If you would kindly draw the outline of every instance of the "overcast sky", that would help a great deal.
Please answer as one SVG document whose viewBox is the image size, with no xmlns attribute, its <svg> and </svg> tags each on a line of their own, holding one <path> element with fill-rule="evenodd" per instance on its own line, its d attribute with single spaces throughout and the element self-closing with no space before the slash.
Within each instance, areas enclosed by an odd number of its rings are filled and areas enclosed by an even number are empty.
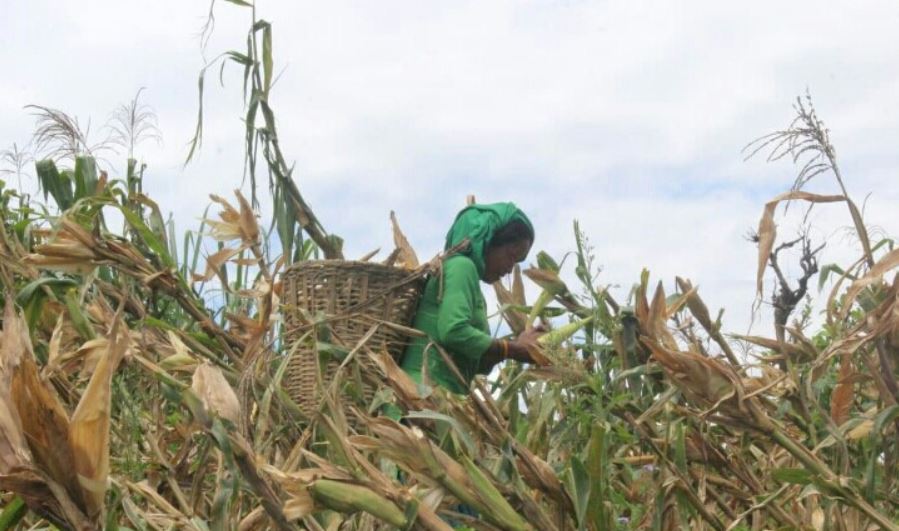
<svg viewBox="0 0 899 531">
<path fill-rule="evenodd" d="M 726 306 L 725 328 L 745 332 L 754 295 L 755 249 L 743 236 L 757 224 L 765 201 L 790 187 L 795 171 L 788 162 L 765 164 L 763 157 L 744 162 L 740 150 L 748 141 L 790 123 L 794 98 L 809 89 L 832 134 L 850 192 L 861 202 L 867 195 L 866 219 L 889 235 L 898 235 L 896 169 L 899 163 L 899 5 L 892 1 L 839 2 L 603 1 L 569 0 L 316 2 L 260 0 L 257 15 L 274 23 L 274 63 L 280 74 L 272 95 L 285 155 L 296 164 L 297 183 L 328 230 L 344 236 L 349 257 L 390 245 L 388 214 L 392 208 L 421 256 L 438 251 L 449 224 L 468 193 L 485 202 L 514 200 L 531 216 L 537 228 L 537 247 L 558 256 L 573 248 L 571 220 L 580 219 L 604 270 L 598 279 L 622 299 L 644 266 L 669 285 L 675 274 L 691 278 L 714 311 Z M 211 193 L 226 195 L 242 182 L 243 133 L 240 71 L 226 68 L 223 85 L 207 82 L 205 143 L 196 162 L 183 166 L 197 111 L 197 74 L 204 61 L 198 37 L 209 6 L 207 2 L 108 0 L 3 2 L 0 11 L 0 149 L 28 142 L 35 120 L 23 106 L 34 103 L 63 109 L 98 131 L 112 110 L 144 86 L 143 101 L 155 108 L 165 143 L 142 145 L 137 152 L 149 165 L 144 189 L 177 218 L 179 229 L 195 228 Z M 855 259 L 859 248 L 839 230 L 850 222 L 843 207 L 831 205 L 812 211 L 813 239 L 829 242 L 822 261 Z M 244 47 L 250 11 L 218 0 L 216 27 L 204 56 Z M 831 177 L 823 175 L 810 189 L 836 194 Z M 792 236 L 795 222 L 785 218 L 782 231 Z"/>
</svg>

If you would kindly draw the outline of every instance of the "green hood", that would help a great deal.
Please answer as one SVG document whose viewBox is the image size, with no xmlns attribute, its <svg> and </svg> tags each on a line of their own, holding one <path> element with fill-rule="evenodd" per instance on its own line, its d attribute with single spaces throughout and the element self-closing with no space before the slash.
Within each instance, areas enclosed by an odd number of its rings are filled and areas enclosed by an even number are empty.
<svg viewBox="0 0 899 531">
<path fill-rule="evenodd" d="M 459 253 L 469 256 L 476 266 L 480 278 L 484 279 L 485 267 L 485 251 L 488 244 L 497 230 L 514 220 L 520 220 L 528 226 L 533 234 L 533 227 L 528 217 L 511 202 L 506 203 L 478 204 L 469 206 L 460 211 L 447 235 L 445 249 L 449 249 L 460 243 L 467 238 L 470 242 L 469 248 Z"/>
</svg>

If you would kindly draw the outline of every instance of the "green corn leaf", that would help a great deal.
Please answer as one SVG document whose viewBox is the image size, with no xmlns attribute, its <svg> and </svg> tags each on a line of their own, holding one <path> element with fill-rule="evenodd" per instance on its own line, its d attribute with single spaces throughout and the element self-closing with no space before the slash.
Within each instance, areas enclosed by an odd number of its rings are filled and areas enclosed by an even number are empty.
<svg viewBox="0 0 899 531">
<path fill-rule="evenodd" d="M 166 244 L 158 238 L 154 231 L 149 228 L 137 214 L 124 205 L 118 205 L 119 209 L 129 224 L 138 234 L 144 242 L 162 261 L 165 266 L 169 268 L 176 269 L 177 266 L 168 252 Z"/>
<path fill-rule="evenodd" d="M 578 525 L 578 529 L 585 529 L 586 525 L 585 519 L 590 497 L 591 483 L 589 474 L 583 463 L 577 457 L 573 456 L 570 460 L 565 479 L 568 492 L 575 508 L 575 514 Z"/>
<path fill-rule="evenodd" d="M 878 413 L 874 420 L 874 424 L 870 437 L 879 439 L 885 426 L 899 418 L 899 405 L 891 405 Z"/>
<path fill-rule="evenodd" d="M 225 53 L 228 58 L 237 63 L 244 66 L 253 64 L 253 60 L 245 54 L 233 50 Z"/>
<path fill-rule="evenodd" d="M 3 531 L 15 528 L 18 523 L 27 513 L 28 509 L 21 497 L 15 496 L 11 501 L 7 503 L 0 515 L 0 531 Z"/>
<path fill-rule="evenodd" d="M 263 41 L 262 45 L 263 59 L 263 89 L 266 97 L 268 97 L 273 76 L 272 40 L 272 29 L 270 24 L 267 24 L 263 30 Z"/>
<path fill-rule="evenodd" d="M 423 410 L 419 411 L 410 411 L 406 416 L 407 418 L 422 419 L 427 419 L 445 423 L 449 425 L 454 432 L 459 436 L 466 448 L 469 454 L 475 454 L 476 450 L 474 441 L 468 431 L 464 429 L 457 419 L 447 415 L 430 410 Z"/>
<path fill-rule="evenodd" d="M 71 184 L 71 180 L 69 172 L 59 172 L 53 160 L 46 160 L 38 161 L 35 166 L 40 187 L 43 191 L 45 200 L 52 196 L 60 211 L 64 211 L 71 207 L 74 202 L 74 197 Z"/>
<path fill-rule="evenodd" d="M 95 159 L 89 156 L 80 156 L 76 158 L 74 174 L 75 190 L 74 199 L 77 200 L 91 196 L 95 193 L 98 180 L 98 174 Z"/>
<path fill-rule="evenodd" d="M 598 422 L 593 424 L 587 450 L 586 470 L 591 480 L 591 486 L 587 510 L 587 519 L 592 529 L 608 529 L 608 520 L 605 509 L 605 495 L 607 476 L 605 472 L 607 459 L 606 452 L 606 428 Z"/>
<path fill-rule="evenodd" d="M 802 485 L 808 485 L 812 480 L 812 475 L 808 470 L 801 468 L 779 468 L 772 470 L 771 474 L 774 479 L 781 482 Z"/>
<path fill-rule="evenodd" d="M 840 276 L 844 275 L 845 271 L 840 267 L 836 264 L 827 264 L 821 267 L 818 280 L 818 287 L 819 291 L 822 290 L 827 281 L 831 274 L 836 274 Z M 850 280 L 853 280 L 854 278 L 850 276 Z"/>
<path fill-rule="evenodd" d="M 189 143 L 190 147 L 185 160 L 185 165 L 190 162 L 201 146 L 202 142 L 203 128 L 203 102 L 204 86 L 205 68 L 200 71 L 198 79 L 198 112 L 194 135 Z"/>
<path fill-rule="evenodd" d="M 167 238 L 167 242 L 169 246 L 169 252 L 175 264 L 178 264 L 178 253 L 175 222 L 172 214 L 170 212 L 169 218 L 165 224 Z"/>
<path fill-rule="evenodd" d="M 74 326 L 84 340 L 95 339 L 96 333 L 93 328 L 84 312 L 82 302 L 78 292 L 74 287 L 66 291 L 64 299 L 67 310 Z"/>
<path fill-rule="evenodd" d="M 16 303 L 23 307 L 36 297 L 43 297 L 44 294 L 43 287 L 47 287 L 54 291 L 62 293 L 63 289 L 79 286 L 75 279 L 50 277 L 43 277 L 29 283 L 20 289 L 16 297 Z"/>
</svg>

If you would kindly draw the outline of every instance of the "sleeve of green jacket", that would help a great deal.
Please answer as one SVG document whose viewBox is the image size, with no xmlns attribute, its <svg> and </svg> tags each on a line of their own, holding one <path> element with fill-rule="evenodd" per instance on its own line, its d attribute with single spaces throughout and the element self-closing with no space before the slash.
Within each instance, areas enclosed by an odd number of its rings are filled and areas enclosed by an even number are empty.
<svg viewBox="0 0 899 531">
<path fill-rule="evenodd" d="M 489 347 L 493 340 L 488 333 L 474 326 L 473 321 L 477 311 L 485 314 L 479 284 L 479 278 L 476 267 L 472 261 L 461 257 L 445 262 L 443 272 L 444 276 L 443 297 L 439 305 L 437 324 L 437 341 L 453 355 L 465 357 L 474 360 L 479 360 Z M 486 322 L 486 314 L 482 318 Z"/>
</svg>

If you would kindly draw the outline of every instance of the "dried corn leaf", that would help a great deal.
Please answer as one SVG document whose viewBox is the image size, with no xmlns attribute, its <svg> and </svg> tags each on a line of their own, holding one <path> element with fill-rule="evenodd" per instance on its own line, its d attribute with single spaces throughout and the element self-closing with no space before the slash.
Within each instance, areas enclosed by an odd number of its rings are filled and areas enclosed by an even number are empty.
<svg viewBox="0 0 899 531">
<path fill-rule="evenodd" d="M 106 355 L 109 348 L 109 342 L 107 338 L 103 337 L 99 337 L 87 341 L 78 348 L 75 352 L 65 353 L 60 358 L 60 362 L 64 367 L 68 365 L 72 362 L 81 361 L 81 366 L 80 377 L 85 378 L 93 374 L 100 360 Z"/>
<path fill-rule="evenodd" d="M 512 280 L 511 293 L 514 304 L 524 306 L 526 305 L 525 292 L 523 282 L 522 274 L 520 266 L 517 263 L 514 267 L 512 274 Z"/>
<path fill-rule="evenodd" d="M 715 360 L 689 352 L 682 352 L 668 349 L 654 342 L 643 339 L 643 343 L 651 349 L 653 358 L 660 363 L 672 380 L 690 401 L 706 409 L 714 409 L 720 405 L 732 412 L 739 408 L 739 404 L 728 403 L 731 399 L 742 395 L 739 377 L 729 367 Z"/>
<path fill-rule="evenodd" d="M 210 198 L 224 209 L 217 214 L 222 221 L 207 218 L 203 220 L 210 228 L 210 236 L 219 241 L 227 241 L 243 239 L 243 232 L 241 226 L 241 213 L 223 198 L 211 193 Z"/>
<path fill-rule="evenodd" d="M 688 302 L 691 298 L 698 298 L 695 293 L 697 288 L 691 288 L 691 289 L 679 295 L 669 304 L 667 304 L 665 318 L 669 319 L 679 312 Z"/>
<path fill-rule="evenodd" d="M 686 303 L 690 312 L 705 330 L 712 331 L 712 321 L 707 307 L 702 299 L 698 295 L 697 291 L 698 287 L 693 287 L 689 280 L 677 277 L 676 281 L 682 292 L 689 295 L 686 298 Z"/>
<path fill-rule="evenodd" d="M 161 360 L 159 365 L 166 370 L 179 370 L 191 372 L 196 368 L 198 361 L 191 353 L 191 351 L 174 331 L 168 330 L 167 335 L 168 341 L 175 353 Z"/>
<path fill-rule="evenodd" d="M 4 371 L 11 371 L 9 395 L 14 408 L 21 422 L 21 428 L 33 459 L 33 465 L 50 479 L 61 485 L 76 504 L 83 507 L 83 501 L 74 468 L 75 459 L 69 443 L 69 426 L 68 415 L 55 393 L 39 376 L 37 367 L 34 361 L 31 343 L 25 322 L 13 309 L 12 303 L 8 302 L 4 319 L 3 353 Z"/>
<path fill-rule="evenodd" d="M 228 420 L 236 425 L 239 421 L 240 415 L 240 407 L 238 398 L 220 370 L 206 361 L 196 368 L 193 375 L 191 389 L 201 400 L 207 412 L 216 414 L 220 417 Z"/>
<path fill-rule="evenodd" d="M 729 337 L 731 337 L 757 345 L 783 355 L 799 360 L 805 359 L 807 353 L 801 346 L 788 342 L 781 342 L 775 339 L 767 338 L 760 336 L 754 336 L 734 334 Z"/>
<path fill-rule="evenodd" d="M 64 488 L 60 485 L 35 468 L 30 466 L 23 468 L 19 468 L 7 474 L 0 474 L 0 489 L 13 492 L 22 497 L 28 507 L 42 517 L 59 527 L 79 531 L 91 531 L 96 530 L 97 526 L 89 521 Z"/>
<path fill-rule="evenodd" d="M 374 362 L 384 376 L 386 381 L 398 396 L 401 401 L 406 404 L 414 404 L 419 402 L 425 398 L 420 393 L 418 384 L 410 377 L 408 373 L 398 366 L 396 362 L 390 354 L 386 351 L 376 352 L 366 349 L 368 355 Z"/>
<path fill-rule="evenodd" d="M 226 247 L 206 257 L 207 266 L 203 275 L 192 274 L 192 282 L 205 282 L 211 280 L 214 276 L 218 276 L 223 279 L 221 272 L 222 267 L 232 258 L 240 252 L 243 248 L 228 248 Z"/>
<path fill-rule="evenodd" d="M 112 399 L 111 385 L 113 376 L 125 354 L 130 342 L 128 329 L 121 319 L 117 318 L 111 329 L 108 341 L 108 346 L 97 364 L 96 368 L 73 414 L 69 434 L 69 440 L 75 459 L 74 465 L 84 494 L 86 513 L 91 519 L 99 519 L 104 511 L 104 502 L 110 466 L 109 462 L 110 422 Z"/>
<path fill-rule="evenodd" d="M 302 518 L 312 513 L 315 508 L 315 503 L 308 489 L 309 484 L 319 478 L 327 477 L 326 472 L 320 469 L 304 469 L 292 472 L 285 472 L 273 466 L 266 464 L 261 468 L 287 495 L 287 499 L 284 503 L 282 508 L 285 518 L 292 520 Z"/>
<path fill-rule="evenodd" d="M 88 275 L 97 267 L 92 263 L 92 259 L 82 258 L 74 258 L 66 256 L 49 256 L 38 253 L 34 253 L 25 256 L 23 259 L 24 263 L 38 268 L 77 275 Z"/>
<path fill-rule="evenodd" d="M 667 300 L 661 280 L 657 285 L 652 301 L 648 309 L 648 313 L 646 319 L 643 324 L 646 328 L 646 333 L 670 349 L 677 349 L 677 344 L 673 336 L 669 331 L 666 325 L 669 315 Z"/>
<path fill-rule="evenodd" d="M 63 327 L 64 319 L 62 314 L 60 314 L 54 327 L 48 347 L 48 356 L 47 363 L 42 370 L 42 374 L 45 378 L 59 370 L 61 364 L 60 360 L 61 356 L 61 347 L 63 332 Z"/>
<path fill-rule="evenodd" d="M 32 459 L 23 431 L 22 423 L 15 405 L 12 401 L 10 388 L 13 371 L 17 368 L 20 362 L 20 357 L 27 354 L 27 347 L 24 343 L 21 331 L 17 330 L 19 322 L 13 308 L 12 302 L 8 301 L 5 309 L 4 322 L 4 331 L 0 345 L 2 345 L 2 355 L 0 355 L 0 474 L 8 474 L 13 470 L 30 464 Z"/>
<path fill-rule="evenodd" d="M 766 203 L 758 228 L 758 246 L 759 250 L 757 268 L 757 296 L 761 297 L 762 293 L 764 272 L 776 239 L 776 226 L 774 222 L 774 213 L 779 203 L 783 201 L 802 200 L 814 203 L 827 203 L 847 200 L 843 195 L 820 195 L 799 190 L 795 190 L 777 196 Z"/>
<path fill-rule="evenodd" d="M 865 276 L 854 281 L 847 290 L 843 298 L 841 310 L 838 319 L 842 320 L 846 318 L 851 310 L 855 300 L 864 288 L 881 282 L 884 274 L 895 267 L 899 266 L 899 247 L 889 252 L 876 263 Z"/>
<path fill-rule="evenodd" d="M 847 352 L 842 355 L 838 381 L 831 397 L 831 416 L 835 424 L 838 426 L 842 425 L 849 417 L 850 410 L 854 399 L 854 387 L 851 353 Z"/>
<path fill-rule="evenodd" d="M 398 264 L 407 269 L 415 269 L 420 265 L 419 260 L 413 248 L 404 234 L 399 227 L 395 213 L 391 210 L 390 214 L 394 243 L 399 252 L 398 259 Z"/>
<path fill-rule="evenodd" d="M 515 334 L 519 334 L 525 330 L 526 326 L 527 316 L 523 313 L 510 306 L 516 305 L 515 298 L 512 292 L 511 292 L 499 281 L 493 283 L 494 290 L 498 301 L 502 306 L 502 316 L 511 329 Z"/>
<path fill-rule="evenodd" d="M 260 231 L 256 219 L 256 215 L 249 203 L 239 190 L 234 190 L 240 205 L 239 224 L 241 232 L 241 237 L 245 244 L 250 245 L 258 243 L 259 235 Z"/>
</svg>

